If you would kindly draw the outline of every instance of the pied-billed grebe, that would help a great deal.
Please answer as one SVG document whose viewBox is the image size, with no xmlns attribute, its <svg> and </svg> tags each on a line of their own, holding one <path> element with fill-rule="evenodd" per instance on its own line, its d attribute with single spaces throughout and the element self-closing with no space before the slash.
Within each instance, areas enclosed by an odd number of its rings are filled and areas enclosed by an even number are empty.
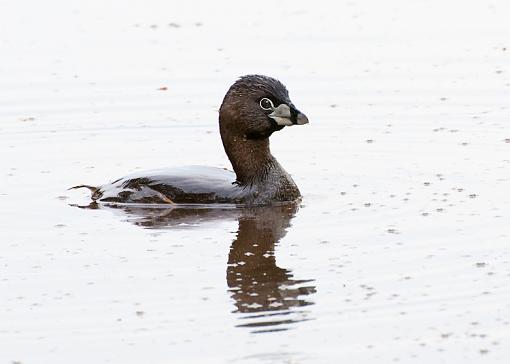
<svg viewBox="0 0 510 364">
<path fill-rule="evenodd" d="M 294 201 L 301 197 L 300 192 L 294 181 L 271 154 L 269 146 L 269 136 L 274 132 L 282 129 L 286 126 L 308 124 L 308 118 L 292 104 L 285 86 L 276 79 L 259 75 L 248 75 L 240 78 L 232 85 L 225 96 L 219 112 L 219 120 L 220 132 L 225 151 L 232 164 L 234 172 L 219 168 L 198 166 L 193 166 L 135 173 L 98 187 L 82 185 L 73 188 L 88 187 L 92 192 L 93 201 L 116 203 L 160 203 L 183 204 L 205 204 L 218 203 L 222 204 L 265 205 L 277 202 Z"/>
</svg>

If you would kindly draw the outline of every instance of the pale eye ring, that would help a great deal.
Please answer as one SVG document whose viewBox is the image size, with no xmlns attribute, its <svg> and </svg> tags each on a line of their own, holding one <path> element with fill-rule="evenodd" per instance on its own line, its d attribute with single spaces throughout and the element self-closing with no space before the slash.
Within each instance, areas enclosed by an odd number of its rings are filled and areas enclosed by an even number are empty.
<svg viewBox="0 0 510 364">
<path fill-rule="evenodd" d="M 272 110 L 274 109 L 274 105 L 272 101 L 270 99 L 266 98 L 262 98 L 259 103 L 260 107 L 264 110 Z"/>
</svg>

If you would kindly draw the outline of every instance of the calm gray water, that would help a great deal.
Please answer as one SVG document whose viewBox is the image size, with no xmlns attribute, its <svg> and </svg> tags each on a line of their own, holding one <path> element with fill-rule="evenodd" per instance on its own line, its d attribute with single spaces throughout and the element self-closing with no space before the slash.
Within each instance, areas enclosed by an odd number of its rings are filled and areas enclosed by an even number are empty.
<svg viewBox="0 0 510 364">
<path fill-rule="evenodd" d="M 357 363 L 507 363 L 509 359 L 510 275 L 510 78 L 509 7 L 506 2 L 414 1 L 338 3 L 296 1 L 235 6 L 226 2 L 184 4 L 162 1 L 146 3 L 54 1 L 0 4 L 0 176 L 0 363 L 329 363 L 347 361 Z M 229 85 L 240 75 L 260 72 L 283 80 L 294 102 L 310 119 L 309 126 L 286 128 L 272 138 L 272 152 L 298 183 L 304 201 L 294 206 L 241 209 L 224 208 L 176 209 L 135 207 L 86 209 L 74 206 L 88 204 L 87 192 L 66 190 L 79 183 L 100 184 L 137 170 L 196 164 L 229 168 L 217 131 L 217 110 Z"/>
</svg>

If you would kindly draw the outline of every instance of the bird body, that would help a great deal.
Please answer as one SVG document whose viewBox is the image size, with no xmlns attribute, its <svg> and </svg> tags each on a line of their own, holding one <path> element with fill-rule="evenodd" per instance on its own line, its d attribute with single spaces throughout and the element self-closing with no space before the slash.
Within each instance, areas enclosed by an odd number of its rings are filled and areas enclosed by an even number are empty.
<svg viewBox="0 0 510 364">
<path fill-rule="evenodd" d="M 82 185 L 73 188 L 85 187 L 91 189 L 93 201 L 111 203 L 224 204 L 247 205 L 265 205 L 282 202 L 295 201 L 301 197 L 300 191 L 290 175 L 286 172 L 272 155 L 269 148 L 269 135 L 288 126 L 308 123 L 306 116 L 297 110 L 290 100 L 285 86 L 275 79 L 258 75 L 243 76 L 230 87 L 221 105 L 219 119 L 220 132 L 225 151 L 232 164 L 234 171 L 213 167 L 193 166 L 138 172 L 98 187 Z"/>
</svg>

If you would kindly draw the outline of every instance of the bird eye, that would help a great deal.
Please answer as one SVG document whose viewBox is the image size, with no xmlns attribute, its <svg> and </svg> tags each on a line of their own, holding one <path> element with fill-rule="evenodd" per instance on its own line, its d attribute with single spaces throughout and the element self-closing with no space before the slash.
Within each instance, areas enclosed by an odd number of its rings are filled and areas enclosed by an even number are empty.
<svg viewBox="0 0 510 364">
<path fill-rule="evenodd" d="M 270 99 L 266 98 L 262 98 L 259 103 L 260 107 L 265 110 L 272 110 L 274 109 L 274 105 L 272 101 Z"/>
</svg>

